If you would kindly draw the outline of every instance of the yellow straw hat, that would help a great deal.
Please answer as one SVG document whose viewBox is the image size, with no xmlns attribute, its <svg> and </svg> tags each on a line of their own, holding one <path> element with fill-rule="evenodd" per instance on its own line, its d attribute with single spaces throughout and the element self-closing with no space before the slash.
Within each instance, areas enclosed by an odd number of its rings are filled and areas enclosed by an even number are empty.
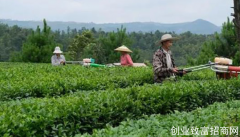
<svg viewBox="0 0 240 137">
<path fill-rule="evenodd" d="M 130 52 L 133 52 L 124 45 L 121 46 L 115 49 L 115 51 L 126 52 L 132 53 Z"/>
</svg>

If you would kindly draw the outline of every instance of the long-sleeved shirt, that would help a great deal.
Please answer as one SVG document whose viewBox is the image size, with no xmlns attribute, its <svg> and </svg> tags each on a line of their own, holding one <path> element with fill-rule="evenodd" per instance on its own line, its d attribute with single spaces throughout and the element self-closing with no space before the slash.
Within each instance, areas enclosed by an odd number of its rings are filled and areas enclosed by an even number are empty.
<svg viewBox="0 0 240 137">
<path fill-rule="evenodd" d="M 163 80 L 169 77 L 174 75 L 173 71 L 172 73 L 172 69 L 173 68 L 175 68 L 174 58 L 173 60 L 172 55 L 173 54 L 170 54 L 172 65 L 171 63 L 172 67 L 172 68 L 170 68 L 167 66 L 166 52 L 165 54 L 162 48 L 159 49 L 154 53 L 153 58 L 153 64 L 154 78 L 154 82 L 157 83 L 162 83 Z"/>
<path fill-rule="evenodd" d="M 122 56 L 121 54 L 121 58 L 120 61 L 122 66 L 132 66 L 133 64 L 133 62 L 129 54 L 123 54 Z"/>
<path fill-rule="evenodd" d="M 63 61 L 65 62 L 66 61 L 64 55 L 60 55 L 60 57 L 57 57 L 57 55 L 53 55 L 51 58 L 51 61 L 52 65 L 60 65 L 62 60 Z"/>
</svg>

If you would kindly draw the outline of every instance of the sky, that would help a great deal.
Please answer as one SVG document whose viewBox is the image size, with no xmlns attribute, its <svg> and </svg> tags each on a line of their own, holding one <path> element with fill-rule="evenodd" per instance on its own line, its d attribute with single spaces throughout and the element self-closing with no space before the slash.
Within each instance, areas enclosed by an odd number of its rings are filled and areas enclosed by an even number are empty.
<svg viewBox="0 0 240 137">
<path fill-rule="evenodd" d="M 232 8 L 233 6 L 233 0 L 0 0 L 0 19 L 8 19 L 26 21 L 42 21 L 44 18 L 48 21 L 68 21 L 90 23 L 88 22 L 99 23 L 115 23 L 138 22 L 147 22 L 170 23 L 176 23 L 189 22 L 194 21 L 198 19 L 203 19 L 208 21 L 218 26 L 227 21 L 227 17 L 232 18 L 230 15 L 234 12 Z"/>
</svg>

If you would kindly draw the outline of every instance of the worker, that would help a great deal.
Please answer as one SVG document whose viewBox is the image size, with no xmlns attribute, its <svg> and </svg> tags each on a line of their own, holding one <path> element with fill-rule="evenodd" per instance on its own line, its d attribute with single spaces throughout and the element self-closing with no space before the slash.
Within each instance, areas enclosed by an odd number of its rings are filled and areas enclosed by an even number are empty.
<svg viewBox="0 0 240 137">
<path fill-rule="evenodd" d="M 157 83 L 161 83 L 165 80 L 167 79 L 170 80 L 174 80 L 175 82 L 175 77 L 178 72 L 178 69 L 175 64 L 174 60 L 172 56 L 172 53 L 170 49 L 173 43 L 173 41 L 177 40 L 179 38 L 173 37 L 169 34 L 164 34 L 159 42 L 160 45 L 161 43 L 161 47 L 154 53 L 153 58 L 153 64 L 154 78 L 154 82 Z"/>
<path fill-rule="evenodd" d="M 53 53 L 55 54 L 51 57 L 51 61 L 52 65 L 56 65 L 54 66 L 59 65 L 65 65 L 66 60 L 65 59 L 64 55 L 60 55 L 63 53 L 60 49 L 60 47 L 55 47 L 55 49 Z"/>
<path fill-rule="evenodd" d="M 124 45 L 123 45 L 119 47 L 114 50 L 117 51 L 121 52 L 120 62 L 122 66 L 133 66 L 133 62 L 130 55 L 128 54 L 131 53 L 132 53 L 132 51 Z"/>
</svg>

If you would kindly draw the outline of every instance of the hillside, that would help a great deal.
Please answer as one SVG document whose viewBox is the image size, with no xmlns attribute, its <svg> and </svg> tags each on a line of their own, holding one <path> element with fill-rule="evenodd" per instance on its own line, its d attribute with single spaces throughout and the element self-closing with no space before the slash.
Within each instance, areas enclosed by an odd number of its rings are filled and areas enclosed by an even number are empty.
<svg viewBox="0 0 240 137">
<path fill-rule="evenodd" d="M 122 26 L 126 27 L 128 32 L 134 32 L 132 31 L 138 32 L 140 31 L 145 32 L 149 32 L 158 30 L 162 32 L 168 31 L 169 32 L 173 32 L 173 31 L 178 34 L 189 31 L 196 34 L 212 34 L 215 32 L 220 32 L 221 28 L 220 27 L 215 25 L 210 22 L 200 19 L 199 19 L 192 22 L 178 23 L 171 24 L 167 24 L 151 22 L 142 22 L 122 23 L 103 23 L 105 24 L 88 23 L 67 22 L 53 21 L 55 22 L 48 21 L 48 25 L 51 26 L 52 30 L 62 30 L 66 31 L 69 26 L 72 29 L 77 28 L 75 29 L 80 29 L 83 27 L 90 29 L 94 27 L 97 30 L 101 29 L 108 32 L 111 31 L 115 31 Z M 7 24 L 10 26 L 17 25 L 24 28 L 31 28 L 35 29 L 39 24 L 40 28 L 42 25 L 42 21 L 22 21 L 12 20 L 0 19 L 0 23 Z"/>
</svg>

